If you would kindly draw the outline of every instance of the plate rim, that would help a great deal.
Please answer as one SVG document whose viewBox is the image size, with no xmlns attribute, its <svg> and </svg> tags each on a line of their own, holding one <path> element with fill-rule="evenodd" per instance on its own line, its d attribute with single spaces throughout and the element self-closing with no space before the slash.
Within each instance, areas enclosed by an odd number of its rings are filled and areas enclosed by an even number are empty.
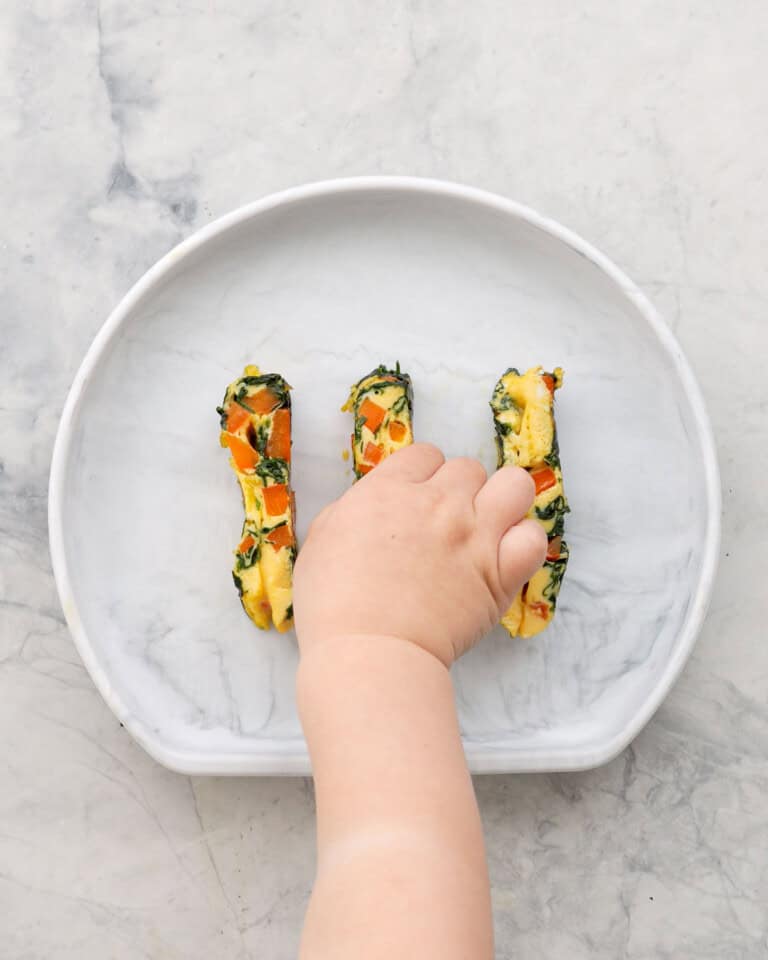
<svg viewBox="0 0 768 960">
<path fill-rule="evenodd" d="M 230 230 L 279 207 L 330 196 L 381 191 L 415 193 L 466 201 L 520 220 L 563 243 L 601 270 L 640 313 L 672 360 L 692 410 L 697 436 L 702 449 L 707 510 L 704 550 L 698 583 L 676 644 L 659 678 L 632 718 L 618 732 L 601 744 L 558 748 L 547 751 L 489 749 L 471 738 L 463 742 L 472 773 L 549 772 L 591 769 L 611 761 L 639 734 L 667 696 L 692 652 L 708 608 L 718 564 L 721 535 L 722 494 L 714 434 L 698 382 L 674 333 L 640 288 L 606 255 L 571 229 L 525 205 L 489 191 L 446 180 L 409 176 L 378 175 L 336 178 L 307 183 L 275 192 L 243 205 L 201 227 L 166 253 L 138 279 L 113 309 L 91 343 L 77 371 L 64 404 L 54 444 L 48 488 L 49 541 L 53 573 L 61 606 L 76 648 L 100 695 L 133 738 L 160 764 L 179 773 L 221 775 L 307 775 L 311 769 L 306 748 L 298 738 L 299 750 L 227 752 L 215 755 L 177 747 L 161 740 L 141 718 L 132 714 L 101 665 L 80 618 L 67 565 L 64 542 L 63 494 L 75 423 L 89 379 L 109 345 L 137 304 L 168 274 L 200 248 Z"/>
</svg>

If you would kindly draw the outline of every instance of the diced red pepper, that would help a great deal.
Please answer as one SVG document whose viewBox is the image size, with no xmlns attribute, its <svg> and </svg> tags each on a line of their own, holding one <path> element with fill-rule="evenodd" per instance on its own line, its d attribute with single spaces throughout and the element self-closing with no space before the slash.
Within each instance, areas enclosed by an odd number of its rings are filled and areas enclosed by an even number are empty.
<svg viewBox="0 0 768 960">
<path fill-rule="evenodd" d="M 365 446 L 363 453 L 364 460 L 368 463 L 374 466 L 381 462 L 384 455 L 383 449 L 379 445 L 369 442 Z"/>
<path fill-rule="evenodd" d="M 263 497 L 267 514 L 271 516 L 281 516 L 287 511 L 289 504 L 289 495 L 287 486 L 284 484 L 273 484 L 263 488 Z"/>
<path fill-rule="evenodd" d="M 556 536 L 549 541 L 547 550 L 546 559 L 549 560 L 556 560 L 559 558 L 560 554 L 562 538 L 560 536 Z"/>
<path fill-rule="evenodd" d="M 554 395 L 555 387 L 555 381 L 553 376 L 549 374 L 543 374 L 542 378 L 551 394 Z"/>
<path fill-rule="evenodd" d="M 237 552 L 241 554 L 246 554 L 253 547 L 255 543 L 255 539 L 252 535 L 248 534 L 241 542 L 238 547 Z"/>
<path fill-rule="evenodd" d="M 283 547 L 291 546 L 294 541 L 292 530 L 286 523 L 269 532 L 265 537 L 273 546 L 276 551 Z"/>
<path fill-rule="evenodd" d="M 245 408 L 234 402 L 232 402 L 229 408 L 226 424 L 227 431 L 233 433 L 248 422 L 251 414 Z"/>
<path fill-rule="evenodd" d="M 554 471 L 548 467 L 530 472 L 535 484 L 535 494 L 537 495 L 546 490 L 554 486 L 557 482 L 557 477 Z"/>
<path fill-rule="evenodd" d="M 389 423 L 389 430 L 390 438 L 395 442 L 399 442 L 403 440 L 407 433 L 407 428 L 401 421 L 394 420 Z"/>
<path fill-rule="evenodd" d="M 274 412 L 270 431 L 266 446 L 267 457 L 283 459 L 289 463 L 291 456 L 291 411 L 287 408 L 280 408 Z"/>
<path fill-rule="evenodd" d="M 374 433 L 377 431 L 385 416 L 386 410 L 366 397 L 360 407 L 359 412 L 359 416 L 365 419 L 365 426 Z"/>
<path fill-rule="evenodd" d="M 550 613 L 550 608 L 548 604 L 543 602 L 534 602 L 527 605 L 527 609 L 533 612 L 534 614 L 543 619 L 547 619 Z"/>
<path fill-rule="evenodd" d="M 280 398 L 275 395 L 269 388 L 264 387 L 255 393 L 239 398 L 238 402 L 246 407 L 254 413 L 262 415 L 272 412 L 280 402 Z"/>
<path fill-rule="evenodd" d="M 232 434 L 225 433 L 223 437 L 224 443 L 229 447 L 236 465 L 239 470 L 244 471 L 252 471 L 259 461 L 259 453 L 244 440 Z"/>
</svg>

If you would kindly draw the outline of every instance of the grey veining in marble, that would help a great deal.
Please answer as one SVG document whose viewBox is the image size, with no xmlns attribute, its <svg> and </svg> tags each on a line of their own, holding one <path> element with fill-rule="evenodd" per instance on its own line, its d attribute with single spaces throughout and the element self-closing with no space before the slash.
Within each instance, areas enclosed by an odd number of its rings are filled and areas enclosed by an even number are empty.
<svg viewBox="0 0 768 960">
<path fill-rule="evenodd" d="M 648 728 L 622 756 L 602 770 L 568 776 L 479 778 L 478 789 L 488 837 L 500 957 L 595 958 L 763 958 L 768 950 L 768 772 L 768 654 L 764 638 L 768 599 L 761 585 L 768 514 L 766 389 L 758 370 L 766 352 L 768 155 L 763 47 L 768 11 L 758 0 L 730 6 L 648 0 L 619 10 L 615 3 L 363 3 L 301 4 L 12 3 L 0 8 L 2 269 L 0 447 L 0 931 L 8 960 L 116 958 L 293 957 L 312 870 L 312 796 L 305 781 L 189 779 L 163 771 L 133 744 L 96 693 L 73 648 L 57 603 L 47 552 L 46 487 L 52 441 L 66 390 L 89 342 L 118 298 L 165 251 L 209 219 L 274 189 L 323 177 L 370 173 L 412 173 L 474 183 L 528 203 L 583 233 L 637 279 L 674 327 L 703 386 L 718 439 L 725 505 L 721 569 L 708 620 L 685 674 Z"/>
</svg>

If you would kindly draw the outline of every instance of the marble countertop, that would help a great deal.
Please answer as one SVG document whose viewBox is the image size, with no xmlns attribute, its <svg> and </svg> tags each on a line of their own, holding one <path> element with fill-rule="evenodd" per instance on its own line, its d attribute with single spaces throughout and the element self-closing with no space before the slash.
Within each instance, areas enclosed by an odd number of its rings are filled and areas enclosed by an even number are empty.
<svg viewBox="0 0 768 960">
<path fill-rule="evenodd" d="M 98 696 L 74 649 L 58 604 L 47 551 L 46 490 L 52 443 L 64 397 L 82 355 L 114 303 L 159 255 L 209 220 L 264 193 L 304 181 L 366 173 L 414 174 L 462 181 L 510 196 L 562 221 L 603 249 L 643 287 L 674 328 L 701 382 L 718 438 L 725 508 L 720 572 L 706 625 L 686 672 L 649 726 L 623 755 L 602 769 L 575 775 L 478 778 L 493 882 L 499 956 L 559 958 L 763 958 L 768 950 L 768 710 L 767 593 L 761 580 L 768 519 L 768 398 L 761 366 L 767 353 L 768 87 L 763 60 L 768 10 L 760 0 L 744 0 L 735 16 L 724 5 L 648 0 L 619 9 L 613 1 L 459 2 L 193 3 L 60 0 L 56 5 L 11 0 L 0 9 L 2 92 L 2 374 L 0 388 L 0 931 L 6 960 L 293 958 L 313 868 L 313 795 L 309 781 L 186 778 L 157 767 L 130 739 Z"/>
</svg>

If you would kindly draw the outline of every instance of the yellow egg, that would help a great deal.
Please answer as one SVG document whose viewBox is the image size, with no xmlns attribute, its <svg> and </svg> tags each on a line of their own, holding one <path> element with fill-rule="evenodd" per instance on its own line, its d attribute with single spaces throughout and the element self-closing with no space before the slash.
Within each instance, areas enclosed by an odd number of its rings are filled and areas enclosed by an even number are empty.
<svg viewBox="0 0 768 960">
<path fill-rule="evenodd" d="M 393 371 L 381 365 L 354 385 L 347 400 L 341 410 L 353 412 L 354 424 L 351 440 L 354 472 L 357 479 L 367 473 L 383 459 L 405 446 L 413 443 L 412 416 L 412 389 L 410 376 L 400 371 L 399 363 Z"/>
<path fill-rule="evenodd" d="M 522 374 L 512 367 L 497 382 L 491 402 L 495 426 L 499 467 L 512 464 L 525 468 L 534 480 L 536 491 L 534 502 L 528 515 L 541 523 L 547 533 L 549 544 L 546 562 L 522 589 L 501 621 L 511 636 L 531 637 L 542 631 L 554 617 L 558 593 L 569 555 L 567 544 L 562 539 L 565 515 L 569 510 L 563 487 L 563 481 L 554 418 L 554 394 L 563 382 L 563 370 L 557 367 L 552 373 L 545 373 L 541 367 L 534 367 Z"/>
<path fill-rule="evenodd" d="M 257 366 L 247 366 L 243 375 L 228 386 L 219 411 L 222 431 L 219 442 L 230 450 L 230 464 L 240 485 L 245 517 L 233 567 L 233 577 L 246 613 L 259 628 L 268 629 L 271 621 L 279 632 L 287 631 L 292 623 L 292 574 L 296 551 L 294 501 L 290 485 L 291 437 L 291 416 L 290 387 L 280 375 L 261 374 Z"/>
</svg>

